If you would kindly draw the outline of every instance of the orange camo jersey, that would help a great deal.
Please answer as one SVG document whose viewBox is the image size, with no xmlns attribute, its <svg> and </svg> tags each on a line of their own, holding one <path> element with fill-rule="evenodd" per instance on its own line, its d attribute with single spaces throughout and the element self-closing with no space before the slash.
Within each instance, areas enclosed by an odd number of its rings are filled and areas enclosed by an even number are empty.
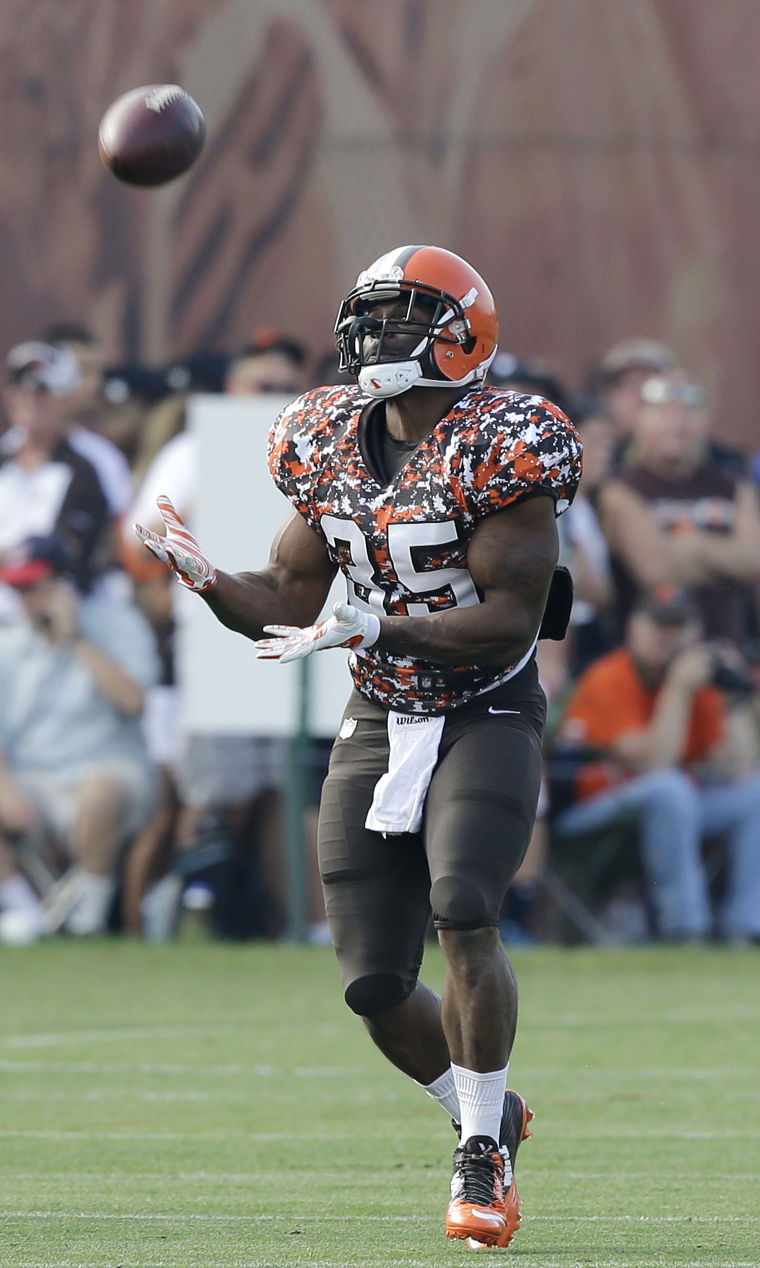
<svg viewBox="0 0 760 1268">
<path fill-rule="evenodd" d="M 571 503 L 581 474 L 581 443 L 571 423 L 559 409 L 542 398 L 487 388 L 474 388 L 460 400 L 417 447 L 389 485 L 374 470 L 368 436 L 377 408 L 357 387 L 340 385 L 317 389 L 297 398 L 277 418 L 269 440 L 269 465 L 276 485 L 325 542 L 330 555 L 347 578 L 348 602 L 381 615 L 423 615 L 453 607 L 477 605 L 481 600 L 467 567 L 467 547 L 478 521 L 531 495 L 544 492 L 553 497 L 558 515 Z M 370 648 L 349 658 L 356 689 L 380 706 L 408 713 L 442 713 L 507 680 L 515 666 L 443 665 Z"/>
</svg>

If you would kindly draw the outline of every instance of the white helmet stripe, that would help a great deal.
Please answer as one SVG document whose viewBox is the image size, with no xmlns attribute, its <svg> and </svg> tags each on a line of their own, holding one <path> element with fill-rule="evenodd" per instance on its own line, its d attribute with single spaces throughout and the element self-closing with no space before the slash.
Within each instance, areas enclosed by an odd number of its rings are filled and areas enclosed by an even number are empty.
<svg viewBox="0 0 760 1268">
<path fill-rule="evenodd" d="M 404 267 L 413 254 L 420 249 L 417 245 L 398 248 L 386 253 L 371 264 L 358 275 L 356 286 L 358 288 L 369 286 L 373 281 L 386 280 L 393 282 L 401 282 L 404 277 Z"/>
</svg>

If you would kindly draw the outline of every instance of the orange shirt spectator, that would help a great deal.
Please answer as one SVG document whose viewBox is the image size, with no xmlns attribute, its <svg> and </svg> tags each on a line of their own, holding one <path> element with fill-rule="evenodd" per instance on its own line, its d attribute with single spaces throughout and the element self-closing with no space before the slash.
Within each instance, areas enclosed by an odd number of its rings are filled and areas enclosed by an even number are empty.
<svg viewBox="0 0 760 1268">
<path fill-rule="evenodd" d="M 566 707 L 562 732 L 563 738 L 576 745 L 599 750 L 610 749 L 622 735 L 646 727 L 652 719 L 661 686 L 647 687 L 637 669 L 631 652 L 624 646 L 605 656 L 591 666 L 581 678 Z M 724 736 L 724 706 L 721 692 L 709 685 L 699 689 L 694 696 L 683 756 L 683 765 L 688 768 L 706 758 Z M 577 776 L 576 797 L 583 800 L 636 774 L 620 760 L 613 757 L 591 762 L 581 768 Z"/>
</svg>

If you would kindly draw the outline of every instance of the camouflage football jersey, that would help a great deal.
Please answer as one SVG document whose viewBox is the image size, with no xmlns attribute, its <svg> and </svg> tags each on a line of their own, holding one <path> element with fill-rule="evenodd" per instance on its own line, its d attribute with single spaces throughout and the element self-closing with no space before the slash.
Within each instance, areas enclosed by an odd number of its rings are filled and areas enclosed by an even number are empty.
<svg viewBox="0 0 760 1268">
<path fill-rule="evenodd" d="M 557 515 L 571 503 L 581 474 L 581 444 L 566 415 L 542 398 L 488 388 L 474 389 L 460 399 L 415 450 L 390 483 L 383 482 L 371 457 L 378 410 L 354 385 L 319 388 L 294 400 L 275 421 L 269 443 L 269 466 L 276 485 L 325 542 L 329 554 L 347 578 L 348 602 L 381 615 L 425 615 L 457 606 L 473 606 L 482 601 L 466 565 L 469 540 L 481 519 L 540 491 L 554 497 Z M 374 647 L 350 657 L 356 689 L 378 705 L 408 713 L 442 713 L 509 679 L 516 666 L 449 665 L 393 654 Z"/>
</svg>

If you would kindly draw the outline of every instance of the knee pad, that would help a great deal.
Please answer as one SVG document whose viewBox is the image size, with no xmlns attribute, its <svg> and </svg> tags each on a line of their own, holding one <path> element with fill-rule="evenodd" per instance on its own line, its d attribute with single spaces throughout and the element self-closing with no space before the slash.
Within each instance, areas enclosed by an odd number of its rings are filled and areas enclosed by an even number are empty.
<svg viewBox="0 0 760 1268">
<path fill-rule="evenodd" d="M 368 1017 L 401 1003 L 410 995 L 412 987 L 408 989 L 401 977 L 391 973 L 377 973 L 358 978 L 349 984 L 344 993 L 345 1000 L 350 1009 L 360 1016 Z"/>
<path fill-rule="evenodd" d="M 431 888 L 430 898 L 435 927 L 470 930 L 498 923 L 498 914 L 494 919 L 483 891 L 473 882 L 464 877 L 446 876 L 438 879 Z"/>
</svg>

